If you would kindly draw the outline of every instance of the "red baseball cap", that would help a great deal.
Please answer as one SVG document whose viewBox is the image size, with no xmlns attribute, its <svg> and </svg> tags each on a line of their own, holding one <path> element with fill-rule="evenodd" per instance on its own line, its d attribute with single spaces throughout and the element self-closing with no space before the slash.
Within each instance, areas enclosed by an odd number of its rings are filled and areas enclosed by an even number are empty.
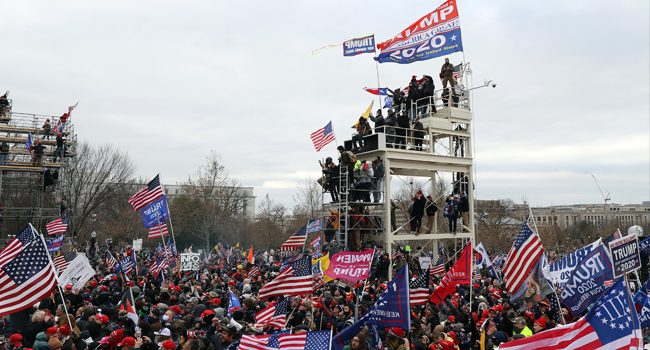
<svg viewBox="0 0 650 350">
<path fill-rule="evenodd" d="M 66 285 L 64 289 L 72 289 L 73 287 L 73 286 L 69 284 L 67 285 Z"/>
<path fill-rule="evenodd" d="M 125 337 L 119 344 L 118 342 L 118 346 L 134 346 L 136 342 L 136 340 L 132 337 Z"/>
<path fill-rule="evenodd" d="M 58 329 L 57 327 L 51 327 L 47 329 L 47 334 L 53 335 L 57 333 Z"/>
<path fill-rule="evenodd" d="M 13 342 L 14 346 L 18 348 L 21 347 L 22 347 L 23 336 L 17 333 L 10 336 L 10 341 Z"/>
<path fill-rule="evenodd" d="M 169 350 L 172 350 L 176 348 L 176 344 L 171 340 L 167 340 L 162 343 L 162 347 Z"/>
<path fill-rule="evenodd" d="M 524 315 L 529 317 L 532 321 L 533 319 L 534 321 L 535 317 L 534 313 L 530 311 L 526 311 L 524 314 Z"/>
</svg>

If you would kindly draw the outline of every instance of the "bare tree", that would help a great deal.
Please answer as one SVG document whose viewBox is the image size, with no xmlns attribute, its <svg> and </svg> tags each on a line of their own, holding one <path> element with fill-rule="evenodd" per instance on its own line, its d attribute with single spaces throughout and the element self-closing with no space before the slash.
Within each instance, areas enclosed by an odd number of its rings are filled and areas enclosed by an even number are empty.
<svg viewBox="0 0 650 350">
<path fill-rule="evenodd" d="M 110 144 L 99 146 L 95 148 L 86 143 L 81 143 L 77 148 L 77 155 L 71 158 L 67 174 L 65 174 L 75 181 L 70 181 L 71 185 L 68 189 L 61 189 L 68 202 L 69 207 L 72 211 L 73 219 L 69 226 L 72 231 L 85 234 L 89 232 L 88 218 L 94 213 L 100 214 L 117 206 L 124 206 L 126 199 L 122 186 L 130 181 L 135 173 L 136 167 L 127 153 L 123 153 Z"/>
<path fill-rule="evenodd" d="M 516 219 L 516 210 L 515 203 L 510 199 L 500 199 L 502 200 L 478 201 L 475 216 L 478 229 L 478 241 L 483 242 L 486 248 L 494 252 L 507 252 L 512 244 L 512 242 L 522 223 Z"/>
<path fill-rule="evenodd" d="M 304 180 L 300 180 L 297 188 L 297 192 L 293 197 L 295 204 L 293 211 L 294 216 L 298 222 L 305 222 L 310 219 L 315 219 L 322 216 L 323 212 L 322 203 L 322 187 L 314 180 L 310 177 Z"/>
<path fill-rule="evenodd" d="M 230 178 L 220 157 L 214 150 L 207 158 L 207 162 L 198 169 L 195 174 L 190 176 L 186 182 L 182 184 L 182 193 L 179 197 L 174 199 L 170 205 L 174 217 L 177 230 L 197 238 L 205 244 L 206 252 L 213 248 L 210 242 L 215 242 L 221 233 L 228 232 L 228 224 L 239 215 L 245 215 L 242 213 L 244 198 L 244 193 L 239 184 L 235 179 Z"/>
<path fill-rule="evenodd" d="M 262 242 L 258 242 L 267 250 L 271 247 L 281 244 L 278 240 L 282 237 L 285 229 L 285 226 L 288 221 L 288 210 L 284 205 L 275 203 L 267 192 L 267 194 L 258 207 L 258 211 L 256 215 L 256 224 L 257 230 L 260 234 L 259 237 L 262 238 Z"/>
</svg>

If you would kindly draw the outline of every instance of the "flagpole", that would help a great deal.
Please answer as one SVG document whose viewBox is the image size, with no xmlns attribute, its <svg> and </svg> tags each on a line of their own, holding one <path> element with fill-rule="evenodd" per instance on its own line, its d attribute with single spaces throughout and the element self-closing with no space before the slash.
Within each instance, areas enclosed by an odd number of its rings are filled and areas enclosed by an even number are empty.
<svg viewBox="0 0 650 350">
<path fill-rule="evenodd" d="M 630 306 L 634 308 L 634 304 L 630 297 L 631 293 L 629 276 L 626 272 L 625 276 L 626 286 L 626 297 Z M 636 325 L 635 324 L 633 316 L 631 319 L 632 325 L 632 331 L 634 335 L 634 338 L 637 339 L 637 348 L 639 348 L 638 343 L 639 345 L 639 340 L 637 336 L 636 335 L 635 329 Z"/>
<path fill-rule="evenodd" d="M 173 226 L 171 217 L 171 213 L 169 212 L 169 221 L 171 233 L 172 238 L 174 242 L 174 246 L 177 247 L 175 239 L 175 236 L 173 232 Z M 158 174 L 162 190 L 163 190 L 163 194 L 164 192 L 165 194 L 164 187 L 162 180 L 160 180 L 160 171 L 159 174 Z M 165 201 L 167 201 L 166 194 L 165 196 Z M 158 213 L 157 209 L 156 212 Z M 168 207 L 168 202 L 167 205 Z M 169 209 L 167 210 L 169 211 Z"/>
<path fill-rule="evenodd" d="M 332 126 L 332 132 L 334 135 L 334 140 L 337 148 L 338 150 L 338 143 L 335 131 L 334 132 L 333 124 Z M 331 121 L 330 122 L 331 124 Z"/>
<path fill-rule="evenodd" d="M 377 57 L 377 52 L 374 43 L 374 33 L 373 35 L 373 47 L 375 56 L 374 59 L 376 66 L 376 71 L 378 86 L 378 99 L 379 103 L 378 107 L 381 109 L 382 109 L 381 98 L 381 88 L 379 74 L 378 64 Z"/>
<path fill-rule="evenodd" d="M 55 278 L 56 278 L 57 286 L 60 292 L 60 296 L 62 300 L 62 304 L 64 305 L 64 308 L 70 327 L 72 327 L 72 325 L 64 298 L 64 293 L 61 287 L 57 270 L 53 264 L 52 258 L 51 257 L 49 253 L 45 255 L 47 255 L 50 267 L 52 268 Z M 38 234 L 45 250 L 48 251 L 47 245 L 43 236 L 44 235 Z M 32 228 L 34 232 L 38 232 L 30 222 L 29 224 L 31 228 Z"/>
</svg>

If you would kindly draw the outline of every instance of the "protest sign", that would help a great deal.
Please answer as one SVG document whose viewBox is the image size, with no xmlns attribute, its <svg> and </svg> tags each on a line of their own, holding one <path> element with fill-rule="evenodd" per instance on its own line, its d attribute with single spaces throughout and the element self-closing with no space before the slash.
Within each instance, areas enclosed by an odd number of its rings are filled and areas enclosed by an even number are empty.
<svg viewBox="0 0 650 350">
<path fill-rule="evenodd" d="M 422 270 L 426 270 L 430 268 L 431 266 L 431 258 L 429 257 L 419 257 L 420 266 Z"/>
<path fill-rule="evenodd" d="M 198 271 L 200 267 L 200 254 L 196 253 L 180 253 L 180 271 Z"/>
<path fill-rule="evenodd" d="M 370 271 L 374 250 L 369 250 L 362 252 L 342 252 L 334 255 L 330 260 L 330 264 L 325 274 L 332 278 L 343 278 L 354 282 L 355 281 L 363 280 L 367 278 Z"/>
<path fill-rule="evenodd" d="M 613 241 L 608 244 L 611 252 L 613 267 L 614 265 L 614 276 L 617 278 L 640 268 L 641 264 L 638 237 L 635 235 L 629 235 Z"/>
</svg>

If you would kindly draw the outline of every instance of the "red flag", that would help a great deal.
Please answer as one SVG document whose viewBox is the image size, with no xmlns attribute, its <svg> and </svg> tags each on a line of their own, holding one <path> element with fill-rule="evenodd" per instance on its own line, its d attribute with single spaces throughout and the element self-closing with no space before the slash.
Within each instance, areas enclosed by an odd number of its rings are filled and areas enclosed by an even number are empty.
<svg viewBox="0 0 650 350">
<path fill-rule="evenodd" d="M 466 246 L 458 260 L 447 273 L 439 285 L 431 295 L 430 300 L 437 305 L 441 303 L 447 295 L 452 294 L 456 289 L 457 284 L 471 284 L 471 275 L 472 243 L 471 242 Z"/>
</svg>

